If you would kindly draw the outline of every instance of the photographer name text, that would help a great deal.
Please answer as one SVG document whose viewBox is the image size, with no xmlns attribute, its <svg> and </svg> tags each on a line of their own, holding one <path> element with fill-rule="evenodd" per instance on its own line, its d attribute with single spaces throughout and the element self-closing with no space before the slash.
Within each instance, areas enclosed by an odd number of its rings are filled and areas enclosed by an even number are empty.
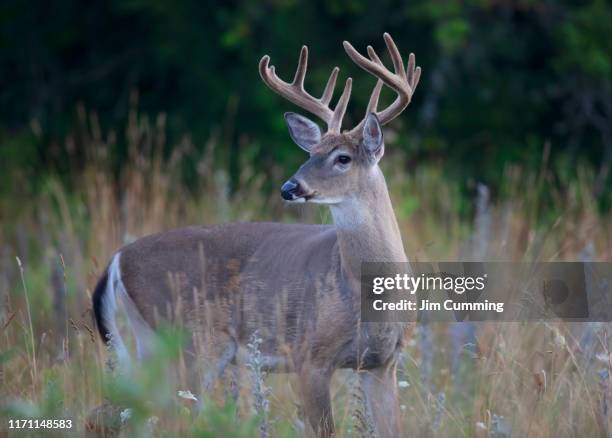
<svg viewBox="0 0 612 438">
<path fill-rule="evenodd" d="M 483 292 L 486 286 L 487 273 L 481 276 L 426 275 L 422 274 L 417 276 L 399 273 L 392 276 L 377 276 L 372 278 L 372 293 L 378 296 L 390 293 L 408 294 L 412 296 L 418 293 L 443 292 L 447 294 L 453 293 L 462 297 L 462 301 L 447 299 L 441 302 L 428 299 L 422 299 L 418 301 L 411 299 L 403 299 L 388 301 L 382 298 L 372 300 L 372 308 L 376 311 L 493 311 L 499 313 L 504 312 L 504 303 L 486 300 L 470 301 L 465 299 L 465 292 Z"/>
</svg>

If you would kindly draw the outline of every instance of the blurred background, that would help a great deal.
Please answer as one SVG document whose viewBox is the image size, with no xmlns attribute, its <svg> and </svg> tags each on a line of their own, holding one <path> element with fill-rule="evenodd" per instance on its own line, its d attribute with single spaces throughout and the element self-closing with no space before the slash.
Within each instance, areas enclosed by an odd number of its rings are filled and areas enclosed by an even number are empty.
<svg viewBox="0 0 612 438">
<path fill-rule="evenodd" d="M 173 147 L 187 135 L 200 153 L 212 138 L 220 145 L 215 154 L 216 165 L 228 171 L 232 191 L 236 190 L 241 156 L 249 158 L 260 169 L 283 162 L 288 172 L 305 157 L 290 143 L 281 113 L 297 109 L 268 90 L 259 79 L 257 64 L 262 55 L 269 54 L 281 78 L 292 78 L 302 43 L 311 48 L 307 89 L 319 94 L 333 65 L 341 67 L 341 79 L 352 75 L 355 85 L 345 128 L 361 118 L 374 80 L 351 63 L 341 47 L 345 38 L 362 52 L 369 43 L 387 58 L 381 33 L 390 32 L 405 57 L 413 50 L 425 74 L 409 109 L 394 126 L 399 137 L 394 146 L 405 151 L 405 170 L 434 163 L 459 185 L 464 196 L 472 179 L 498 188 L 504 167 L 513 162 L 527 169 L 538 169 L 546 146 L 557 171 L 575 176 L 576 163 L 588 163 L 595 175 L 593 190 L 599 195 L 609 190 L 612 155 L 612 41 L 609 37 L 612 6 L 606 1 L 409 1 L 381 1 L 376 4 L 363 0 L 299 1 L 295 0 L 211 2 L 203 1 L 70 1 L 26 3 L 8 0 L 0 8 L 0 142 L 3 159 L 2 194 L 12 191 L 15 178 L 33 189 L 50 173 L 65 174 L 84 164 L 84 147 L 79 138 L 79 108 L 94 113 L 103 136 L 113 131 L 112 160 L 116 173 L 128 163 L 124 126 L 131 108 L 153 118 L 162 113 L 166 114 L 164 156 L 170 156 Z M 71 148 L 61 147 L 67 137 L 73 138 Z M 193 170 L 186 164 L 186 184 Z"/>
<path fill-rule="evenodd" d="M 386 150 L 382 163 L 409 260 L 568 261 L 612 261 L 612 5 L 609 1 L 459 0 L 426 1 L 300 0 L 173 1 L 161 0 L 25 2 L 6 0 L 0 4 L 0 418 L 74 418 L 78 432 L 83 432 L 93 415 L 106 415 L 118 434 L 131 408 L 131 429 L 124 436 L 151 436 L 154 427 L 159 436 L 255 436 L 263 430 L 278 436 L 304 436 L 299 406 L 286 376 L 262 377 L 254 350 L 251 371 L 239 379 L 240 402 L 228 405 L 222 387 L 214 394 L 217 401 L 196 419 L 166 378 L 166 369 L 181 369 L 181 337 L 167 335 L 150 366 L 128 380 L 116 376 L 111 354 L 97 337 L 91 313 L 91 291 L 111 255 L 122 245 L 144 235 L 184 225 L 253 220 L 331 222 L 326 207 L 285 205 L 278 194 L 280 186 L 307 157 L 291 142 L 282 116 L 285 111 L 302 111 L 269 90 L 258 77 L 258 61 L 267 53 L 283 79 L 292 79 L 301 45 L 311 48 L 306 89 L 319 96 L 334 65 L 341 67 L 339 85 L 350 75 L 355 81 L 344 128 L 361 120 L 375 80 L 350 62 L 341 45 L 346 39 L 363 53 L 370 43 L 390 67 L 382 35 L 389 31 L 405 58 L 413 51 L 424 74 L 408 110 L 385 128 Z M 536 323 L 512 324 L 429 324 L 422 320 L 403 354 L 399 377 L 403 427 L 414 436 L 610 436 L 612 348 L 608 324 Z M 371 436 L 353 374 L 339 374 L 332 390 L 339 436 Z M 590 286 L 609 292 L 612 279 L 594 278 Z M 382 104 L 395 97 L 385 89 Z"/>
</svg>

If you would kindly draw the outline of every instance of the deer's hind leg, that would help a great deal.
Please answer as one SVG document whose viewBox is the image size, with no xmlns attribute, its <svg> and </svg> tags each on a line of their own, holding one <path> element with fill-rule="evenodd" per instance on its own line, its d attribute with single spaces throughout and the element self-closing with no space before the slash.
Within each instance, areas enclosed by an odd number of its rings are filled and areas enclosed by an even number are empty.
<svg viewBox="0 0 612 438">
<path fill-rule="evenodd" d="M 235 361 L 237 350 L 237 344 L 235 340 L 229 336 L 223 336 L 221 340 L 217 341 L 211 347 L 210 355 L 211 357 L 205 360 L 206 368 L 203 380 L 203 391 L 208 392 L 211 390 L 216 381 L 222 377 L 229 364 Z"/>
<path fill-rule="evenodd" d="M 222 377 L 231 363 L 235 362 L 238 346 L 234 337 L 226 333 L 215 333 L 214 336 L 211 335 L 202 340 L 192 340 L 189 345 L 187 351 L 188 360 L 186 360 L 186 365 L 188 372 L 188 384 L 194 391 L 199 393 L 199 400 L 201 403 L 202 397 L 210 397 L 218 380 Z"/>
</svg>

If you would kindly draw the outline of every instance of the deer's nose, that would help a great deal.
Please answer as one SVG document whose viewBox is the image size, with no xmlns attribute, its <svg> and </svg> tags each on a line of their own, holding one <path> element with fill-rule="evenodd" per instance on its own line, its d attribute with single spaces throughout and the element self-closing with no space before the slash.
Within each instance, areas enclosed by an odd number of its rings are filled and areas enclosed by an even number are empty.
<svg viewBox="0 0 612 438">
<path fill-rule="evenodd" d="M 283 199 L 288 200 L 292 200 L 296 197 L 295 196 L 299 189 L 299 183 L 293 179 L 290 179 L 284 183 L 281 188 L 281 195 Z"/>
</svg>

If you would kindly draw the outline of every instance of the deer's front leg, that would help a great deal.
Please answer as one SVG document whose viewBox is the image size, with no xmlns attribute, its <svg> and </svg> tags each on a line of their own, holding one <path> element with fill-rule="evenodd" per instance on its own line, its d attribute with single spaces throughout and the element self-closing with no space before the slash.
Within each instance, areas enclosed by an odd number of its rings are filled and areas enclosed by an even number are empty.
<svg viewBox="0 0 612 438">
<path fill-rule="evenodd" d="M 367 408 L 373 418 L 378 434 L 379 438 L 393 438 L 402 436 L 401 432 L 397 386 L 396 375 L 396 361 L 392 360 L 383 367 L 368 371 L 363 371 L 359 372 L 360 380 L 365 397 Z"/>
<path fill-rule="evenodd" d="M 298 374 L 300 392 L 304 411 L 306 418 L 315 432 L 317 438 L 333 437 L 334 433 L 334 427 L 331 404 L 330 393 L 330 388 L 331 372 L 328 370 L 320 369 L 305 365 Z"/>
</svg>

